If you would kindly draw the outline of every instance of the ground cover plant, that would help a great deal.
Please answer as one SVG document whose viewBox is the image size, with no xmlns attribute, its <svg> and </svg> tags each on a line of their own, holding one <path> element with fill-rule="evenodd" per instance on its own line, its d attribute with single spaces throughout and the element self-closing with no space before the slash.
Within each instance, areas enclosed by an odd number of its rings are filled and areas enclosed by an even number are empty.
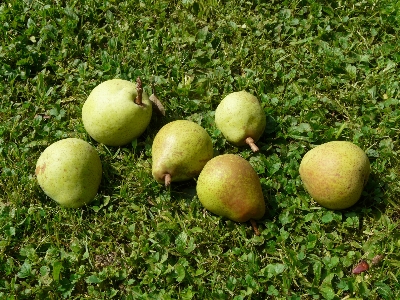
<svg viewBox="0 0 400 300">
<path fill-rule="evenodd" d="M 399 96 L 400 50 L 399 35 L 400 5 L 395 1 L 313 1 L 309 0 L 265 1 L 200 1 L 92 1 L 8 0 L 0 5 L 0 299 L 350 299 L 400 299 L 399 226 L 400 211 L 398 199 L 400 192 L 399 136 L 400 120 Z M 250 162 L 260 177 L 268 212 L 258 223 L 260 235 L 255 236 L 250 225 L 231 222 L 205 211 L 196 196 L 194 180 L 165 187 L 151 177 L 151 147 L 153 138 L 162 125 L 177 119 L 192 120 L 204 127 L 212 138 L 216 154 L 237 153 Z M 84 129 L 81 118 L 82 105 L 93 88 L 107 79 L 118 78 L 134 81 L 140 76 L 149 95 L 152 83 L 166 110 L 166 117 L 155 115 L 144 134 L 128 146 L 108 147 L 93 141 Z M 354 207 L 341 211 L 331 211 L 316 204 L 304 190 L 298 171 L 301 158 L 311 147 L 333 140 L 352 141 L 366 151 L 371 163 L 371 176 L 360 200 Z M 43 150 L 52 143 L 66 137 L 77 137 L 87 141 L 97 149 L 103 164 L 103 177 L 98 195 L 88 207 L 74 210 L 62 208 L 45 196 L 37 183 L 34 173 L 36 161 Z M 245 90 L 259 97 L 267 117 L 267 128 L 258 142 L 259 153 L 227 143 L 213 121 L 215 109 L 225 94 Z M 352 270 L 363 259 L 371 266 L 368 271 L 352 275 Z"/>
</svg>

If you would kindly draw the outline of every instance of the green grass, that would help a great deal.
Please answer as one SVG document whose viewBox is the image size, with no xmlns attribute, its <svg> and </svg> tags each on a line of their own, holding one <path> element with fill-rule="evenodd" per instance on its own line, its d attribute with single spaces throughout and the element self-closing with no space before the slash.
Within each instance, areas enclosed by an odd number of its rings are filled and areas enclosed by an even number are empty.
<svg viewBox="0 0 400 300">
<path fill-rule="evenodd" d="M 150 1 L 41 1 L 11 0 L 0 5 L 0 298 L 5 299 L 318 299 L 400 299 L 400 293 L 400 183 L 399 141 L 400 117 L 400 31 L 400 4 L 396 1 L 353 0 L 340 2 L 303 0 L 271 1 Z M 151 177 L 151 144 L 156 133 L 166 122 L 183 118 L 198 122 L 210 133 L 217 153 L 238 153 L 252 163 L 260 177 L 268 211 L 259 224 L 261 235 L 255 237 L 249 224 L 237 224 L 204 211 L 196 196 L 195 180 L 174 184 L 167 190 Z M 84 130 L 81 119 L 81 108 L 90 91 L 100 82 L 113 78 L 133 80 L 140 75 L 149 93 L 152 81 L 167 110 L 166 118 L 154 117 L 147 131 L 131 145 L 115 148 L 95 143 Z M 332 211 L 319 207 L 304 190 L 297 170 L 302 157 L 313 146 L 332 140 L 350 140 L 365 150 L 371 162 L 372 174 L 360 200 L 355 206 L 343 211 Z M 63 209 L 44 195 L 34 176 L 36 160 L 47 145 L 66 137 L 78 137 L 90 142 L 99 152 L 104 168 L 102 183 L 95 201 L 84 209 Z M 259 142 L 260 153 L 254 154 L 247 148 L 237 148 L 226 142 L 214 123 L 213 113 L 220 100 L 230 92 L 244 89 L 255 94 L 261 101 L 268 119 L 267 129 Z M 369 263 L 377 255 L 385 255 L 384 259 L 364 273 L 353 275 L 350 270 L 363 258 Z"/>
</svg>

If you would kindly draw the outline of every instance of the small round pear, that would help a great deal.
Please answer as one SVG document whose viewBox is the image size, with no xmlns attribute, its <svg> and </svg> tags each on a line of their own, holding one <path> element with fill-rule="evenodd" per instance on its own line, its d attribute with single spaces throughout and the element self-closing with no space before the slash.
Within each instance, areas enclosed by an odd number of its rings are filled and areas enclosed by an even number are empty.
<svg viewBox="0 0 400 300">
<path fill-rule="evenodd" d="M 244 222 L 261 219 L 265 213 L 265 202 L 259 177 L 249 162 L 240 156 L 233 154 L 223 154 L 213 158 L 205 165 L 198 178 L 196 189 L 199 200 L 206 209 L 215 214 L 237 222 Z"/>
<path fill-rule="evenodd" d="M 348 208 L 352 206 L 358 201 L 367 182 L 370 172 L 370 162 L 365 152 L 359 147 L 352 142 L 344 141 L 333 141 L 319 145 L 310 150 L 303 156 L 299 169 L 300 176 L 305 188 L 313 199 L 323 207 L 334 210 L 339 210 Z"/>
<path fill-rule="evenodd" d="M 266 125 L 266 116 L 257 97 L 245 91 L 229 93 L 219 104 L 215 112 L 215 120 L 217 128 L 222 132 L 227 141 L 237 146 L 249 145 L 254 152 L 259 150 L 255 143 L 259 140 L 265 129 Z"/>
<path fill-rule="evenodd" d="M 47 147 L 41 154 L 37 161 L 35 173 L 39 184 L 45 194 L 64 207 L 73 208 L 78 208 L 92 201 L 96 195 L 101 181 L 102 173 L 102 165 L 99 157 L 96 151 L 90 144 L 83 140 L 76 138 L 67 138 L 58 141 Z"/>
<path fill-rule="evenodd" d="M 167 186 L 174 181 L 184 181 L 198 176 L 204 166 L 213 156 L 213 146 L 211 138 L 205 129 L 196 123 L 186 120 L 176 120 L 164 125 L 157 133 L 153 141 L 152 148 L 152 173 L 157 182 L 163 183 Z"/>
<path fill-rule="evenodd" d="M 121 79 L 113 79 L 105 81 L 94 88 L 89 95 L 82 108 L 82 120 L 85 129 L 93 139 L 100 143 L 110 146 L 122 146 L 129 143 L 141 135 L 149 125 L 152 114 L 152 104 L 148 96 L 143 90 L 140 78 L 138 78 L 136 85 L 129 81 Z"/>
</svg>

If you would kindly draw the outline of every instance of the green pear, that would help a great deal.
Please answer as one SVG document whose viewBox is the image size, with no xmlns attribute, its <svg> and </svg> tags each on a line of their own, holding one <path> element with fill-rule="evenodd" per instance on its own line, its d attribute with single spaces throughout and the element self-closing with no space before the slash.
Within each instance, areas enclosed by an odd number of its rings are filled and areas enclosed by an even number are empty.
<svg viewBox="0 0 400 300">
<path fill-rule="evenodd" d="M 370 165 L 368 157 L 362 149 L 353 143 L 345 141 L 333 141 L 315 147 L 305 154 L 300 164 L 299 170 L 300 176 L 305 188 L 314 200 L 322 206 L 329 209 L 338 210 L 350 207 L 358 201 L 367 182 L 370 172 Z"/>
<path fill-rule="evenodd" d="M 184 181 L 192 178 L 198 175 L 208 160 L 213 157 L 213 146 L 212 141 L 206 130 L 196 123 L 186 120 L 177 120 L 164 125 L 155 136 L 152 146 L 152 172 L 153 176 L 158 182 L 163 183 L 167 186 L 173 181 Z"/>
<path fill-rule="evenodd" d="M 237 222 L 243 222 L 261 219 L 265 213 L 265 202 L 259 177 L 249 162 L 240 156 L 233 154 L 224 154 L 215 157 L 206 163 L 198 178 L 196 189 L 199 200 L 206 209 L 215 214 Z"/>
<path fill-rule="evenodd" d="M 97 193 L 101 181 L 102 173 L 102 165 L 99 157 L 95 149 L 88 142 L 75 138 L 68 138 L 57 141 L 46 148 L 41 154 L 37 161 L 35 173 L 39 184 L 45 194 L 54 200 L 62 206 L 72 208 L 78 208 L 92 201 Z"/>
<path fill-rule="evenodd" d="M 85 129 L 93 139 L 100 143 L 111 146 L 121 146 L 129 143 L 141 135 L 149 125 L 152 114 L 152 104 L 147 94 L 143 92 L 142 85 L 139 77 L 136 85 L 129 81 L 121 79 L 113 79 L 105 81 L 100 84 L 93 89 L 82 107 L 82 119 Z"/>
<path fill-rule="evenodd" d="M 241 91 L 231 93 L 222 100 L 215 111 L 215 120 L 217 128 L 220 130 L 227 140 L 229 142 L 237 146 L 243 146 L 248 144 L 254 152 L 259 150 L 255 143 L 257 142 L 263 133 L 266 126 L 266 116 L 262 108 L 258 99 L 253 95 L 245 91 Z"/>
</svg>

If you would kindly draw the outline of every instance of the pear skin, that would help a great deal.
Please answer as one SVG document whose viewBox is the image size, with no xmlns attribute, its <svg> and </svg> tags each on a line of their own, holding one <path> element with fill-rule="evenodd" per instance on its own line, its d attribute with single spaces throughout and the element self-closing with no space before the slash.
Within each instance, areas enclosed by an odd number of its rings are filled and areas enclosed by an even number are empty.
<svg viewBox="0 0 400 300">
<path fill-rule="evenodd" d="M 345 141 L 333 141 L 318 146 L 312 149 L 305 154 L 301 162 L 299 169 L 300 176 L 305 188 L 313 199 L 322 206 L 329 209 L 336 210 L 345 209 L 352 206 L 358 201 L 367 182 L 370 172 L 370 165 L 368 157 L 362 149 L 353 143 Z"/>
<path fill-rule="evenodd" d="M 265 202 L 259 177 L 249 162 L 237 155 L 233 154 L 223 154 L 213 158 L 205 165 L 198 178 L 196 189 L 199 200 L 206 209 L 215 214 L 237 222 L 244 222 L 261 219 L 265 213 Z"/>
<path fill-rule="evenodd" d="M 241 91 L 231 93 L 222 100 L 215 111 L 215 120 L 217 128 L 222 132 L 227 141 L 237 146 L 249 145 L 254 152 L 259 150 L 255 143 L 259 140 L 265 129 L 266 125 L 266 116 L 262 108 L 258 99 L 253 95 L 245 91 Z"/>
<path fill-rule="evenodd" d="M 206 130 L 196 123 L 186 120 L 177 120 L 164 125 L 155 136 L 152 146 L 152 173 L 157 182 L 163 183 L 167 186 L 174 181 L 183 181 L 188 180 L 199 175 L 204 166 L 213 156 L 213 146 L 212 141 Z"/>
</svg>

